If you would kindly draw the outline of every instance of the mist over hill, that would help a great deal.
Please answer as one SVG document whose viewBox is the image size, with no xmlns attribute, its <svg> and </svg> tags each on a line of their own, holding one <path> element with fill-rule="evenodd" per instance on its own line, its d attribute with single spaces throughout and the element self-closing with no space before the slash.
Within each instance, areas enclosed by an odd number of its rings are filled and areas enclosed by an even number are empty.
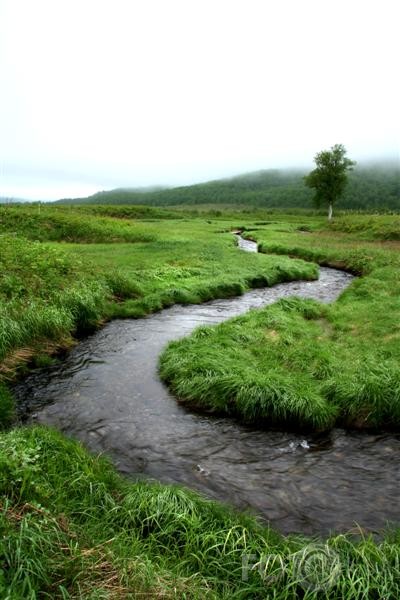
<svg viewBox="0 0 400 600">
<path fill-rule="evenodd" d="M 144 204 L 156 206 L 166 206 L 183 205 L 192 206 L 204 204 L 231 204 L 276 208 L 309 208 L 313 206 L 312 191 L 304 185 L 303 178 L 306 170 L 282 170 L 272 169 L 248 173 L 230 178 L 192 185 L 172 188 L 123 188 L 99 192 L 86 198 L 66 199 L 59 201 L 63 203 L 124 204 Z M 400 209 L 400 165 L 394 161 L 390 163 L 369 164 L 359 165 L 349 175 L 349 183 L 342 199 L 337 205 L 338 208 L 356 209 Z"/>
<path fill-rule="evenodd" d="M 27 203 L 31 201 L 26 199 L 6 196 L 0 196 L 0 204 L 12 204 Z"/>
</svg>

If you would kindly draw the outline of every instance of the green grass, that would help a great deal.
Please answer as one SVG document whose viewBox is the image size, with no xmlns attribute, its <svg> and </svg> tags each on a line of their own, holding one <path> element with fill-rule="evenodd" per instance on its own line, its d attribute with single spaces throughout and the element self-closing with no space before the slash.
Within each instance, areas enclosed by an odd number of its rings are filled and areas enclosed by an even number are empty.
<svg viewBox="0 0 400 600">
<path fill-rule="evenodd" d="M 246 255 L 235 248 L 233 235 L 228 232 L 235 225 L 235 221 L 174 218 L 141 221 L 128 219 L 125 207 L 109 209 L 120 218 L 92 216 L 96 206 L 73 210 L 60 207 L 44 207 L 39 214 L 37 206 L 19 206 L 2 208 L 0 223 L 7 233 L 0 235 L 0 380 L 9 378 L 26 363 L 37 362 L 35 358 L 72 344 L 72 338 L 91 331 L 106 320 L 115 317 L 139 317 L 175 303 L 196 303 L 215 298 L 239 295 L 248 288 L 293 279 L 317 277 L 317 269 L 301 260 L 295 261 L 286 258 Z M 9 422 L 8 402 L 4 401 L 4 422 Z M 127 230 L 133 241 L 121 243 Z M 146 220 L 149 212 L 160 213 L 149 208 L 144 210 Z M 79 244 L 68 243 L 69 239 L 81 239 Z M 139 206 L 137 212 L 127 211 L 137 216 L 143 213 Z M 109 243 L 97 243 L 105 238 Z M 109 235 L 111 224 L 114 234 Z"/>
<path fill-rule="evenodd" d="M 40 207 L 33 205 L 0 207 L 0 232 L 17 235 L 22 235 L 28 239 L 38 241 L 77 242 L 89 243 L 102 242 L 110 243 L 123 242 L 135 243 L 152 241 L 154 237 L 148 230 L 146 224 L 139 221 L 132 221 L 128 219 L 108 216 L 101 216 L 101 212 L 73 210 L 64 207 L 54 206 L 44 206 Z"/>
<path fill-rule="evenodd" d="M 288 169 L 282 170 L 270 169 L 245 174 L 234 177 L 197 184 L 166 189 L 117 189 L 97 193 L 90 197 L 64 201 L 64 202 L 114 205 L 123 204 L 142 204 L 158 206 L 174 206 L 181 205 L 185 207 L 200 206 L 204 204 L 212 205 L 214 210 L 229 204 L 239 206 L 287 209 L 302 209 L 312 207 L 312 192 L 304 185 L 303 176 L 307 173 L 300 169 L 294 170 Z M 386 164 L 370 164 L 358 165 L 349 175 L 349 183 L 338 203 L 338 208 L 386 211 L 391 210 L 398 211 L 400 207 L 399 196 L 399 160 Z"/>
<path fill-rule="evenodd" d="M 102 244 L 80 245 L 69 245 L 66 250 L 78 254 L 81 260 L 93 263 L 102 271 L 108 272 L 116 268 L 129 280 L 140 282 L 141 297 L 111 307 L 112 315 L 120 317 L 139 317 L 175 303 L 197 303 L 216 298 L 239 295 L 249 288 L 270 285 L 282 281 L 297 279 L 312 279 L 318 276 L 314 266 L 284 258 L 268 257 L 240 252 L 235 248 L 233 236 L 229 232 L 235 225 L 234 221 L 207 222 L 202 219 L 148 223 L 150 230 L 157 236 L 156 240 L 147 244 L 124 244 L 112 245 Z"/>
<path fill-rule="evenodd" d="M 336 220 L 331 228 L 321 227 L 320 223 L 312 222 L 307 226 L 284 222 L 271 224 L 250 233 L 259 243 L 262 252 L 295 256 L 323 264 L 343 267 L 362 275 L 343 293 L 338 301 L 328 306 L 309 301 L 296 299 L 282 300 L 273 306 L 247 314 L 212 328 L 200 328 L 188 338 L 171 343 L 161 358 L 161 375 L 181 401 L 204 409 L 238 416 L 249 422 L 309 428 L 319 430 L 338 424 L 350 427 L 400 427 L 400 260 L 399 249 L 395 242 L 376 241 L 376 237 L 386 240 L 389 229 L 392 240 L 400 231 L 400 219 L 358 217 L 349 234 L 351 219 Z"/>
<path fill-rule="evenodd" d="M 71 332 L 91 330 L 103 319 L 114 316 L 137 317 L 176 303 L 196 303 L 219 297 L 227 297 L 240 294 L 250 287 L 272 284 L 279 281 L 303 278 L 310 279 L 317 277 L 316 269 L 303 261 L 293 261 L 283 258 L 246 255 L 235 248 L 233 236 L 229 233 L 219 233 L 234 227 L 234 222 L 213 223 L 194 219 L 130 224 L 134 227 L 145 228 L 150 242 L 97 244 L 41 243 L 24 238 L 25 224 L 20 235 L 4 234 L 0 239 L 0 361 L 5 359 L 9 353 L 43 340 L 60 341 Z M 85 222 L 89 219 L 74 215 L 70 226 L 79 217 Z"/>
<path fill-rule="evenodd" d="M 400 216 L 396 215 L 379 216 L 365 216 L 354 215 L 350 216 L 345 216 L 334 220 L 330 227 L 332 231 L 336 231 L 345 232 L 351 234 L 357 234 L 359 238 L 366 240 L 400 240 Z"/>
<path fill-rule="evenodd" d="M 8 428 L 12 423 L 14 419 L 15 415 L 14 406 L 14 402 L 11 394 L 7 388 L 4 384 L 0 382 L 0 430 Z"/>
<path fill-rule="evenodd" d="M 364 275 L 331 307 L 290 299 L 262 311 L 256 311 L 215 328 L 200 328 L 194 336 L 169 349 L 174 377 L 177 354 L 186 349 L 178 361 L 195 396 L 199 389 L 206 399 L 218 393 L 218 402 L 207 400 L 211 409 L 231 412 L 233 397 L 248 421 L 261 418 L 264 409 L 280 422 L 324 429 L 340 417 L 345 423 L 398 424 L 398 394 L 399 311 L 397 224 L 384 218 L 357 217 L 356 221 L 336 219 L 333 230 L 326 230 L 320 217 L 250 214 L 230 219 L 204 214 L 195 219 L 121 210 L 42 208 L 20 207 L 1 215 L 0 258 L 0 356 L 2 380 L 12 377 L 18 363 L 34 358 L 37 365 L 47 363 L 47 354 L 72 341 L 70 336 L 89 330 L 111 316 L 139 316 L 176 302 L 190 302 L 242 293 L 245 289 L 291 279 L 316 277 L 317 267 L 300 259 L 344 266 Z M 179 487 L 144 482 L 130 483 L 118 476 L 105 458 L 90 456 L 81 445 L 47 428 L 31 427 L 0 433 L 0 597 L 6 600 L 66 599 L 189 598 L 304 600 L 397 599 L 400 595 L 400 531 L 382 532 L 380 539 L 358 535 L 332 535 L 325 540 L 280 535 L 247 516 Z M 229 229 L 235 226 L 246 228 L 246 234 L 258 239 L 266 255 L 243 254 L 235 248 Z M 0 383 L 0 424 L 6 428 L 13 419 L 13 401 L 4 383 Z M 243 579 L 245 563 L 259 563 Z"/>
<path fill-rule="evenodd" d="M 7 371 L 4 361 L 16 352 L 41 347 L 45 342 L 61 343 L 74 332 L 88 331 L 97 325 L 104 314 L 107 297 L 111 297 L 113 293 L 120 293 L 123 286 L 129 287 L 130 282 L 124 282 L 123 277 L 116 272 L 111 276 L 97 277 L 90 268 L 75 257 L 69 256 L 57 247 L 30 241 L 23 238 L 8 236 L 1 236 L 0 241 L 0 370 Z"/>
<path fill-rule="evenodd" d="M 400 591 L 398 532 L 387 533 L 380 542 L 368 537 L 344 535 L 332 536 L 326 540 L 313 540 L 295 536 L 284 537 L 259 524 L 253 517 L 238 514 L 225 507 L 179 487 L 143 482 L 131 484 L 120 478 L 104 458 L 92 457 L 78 444 L 49 429 L 35 427 L 24 428 L 0 435 L 0 529 L 2 533 L 0 544 L 0 596 L 12 600 L 33 600 L 39 598 L 131 598 L 145 596 L 155 598 L 273 598 L 277 600 L 325 598 L 329 599 L 398 598 Z M 316 552 L 328 560 L 310 573 L 308 569 Z M 259 562 L 262 568 L 243 571 L 243 567 Z M 315 589 L 324 580 L 326 586 L 321 593 Z"/>
</svg>

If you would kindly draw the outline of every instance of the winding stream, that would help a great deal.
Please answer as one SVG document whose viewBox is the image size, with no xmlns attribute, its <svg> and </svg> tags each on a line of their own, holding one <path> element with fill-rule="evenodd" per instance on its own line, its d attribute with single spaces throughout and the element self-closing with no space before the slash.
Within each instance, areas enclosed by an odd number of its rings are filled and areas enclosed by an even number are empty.
<svg viewBox="0 0 400 600">
<path fill-rule="evenodd" d="M 386 433 L 372 434 L 334 430 L 328 434 L 307 436 L 277 431 L 261 431 L 242 425 L 234 420 L 193 414 L 178 404 L 158 378 L 157 365 L 160 352 L 169 341 L 187 335 L 198 325 L 215 324 L 253 308 L 267 305 L 283 297 L 296 295 L 326 302 L 333 301 L 353 279 L 351 275 L 333 269 L 321 268 L 320 280 L 313 282 L 295 282 L 276 285 L 272 288 L 252 290 L 240 297 L 187 306 L 178 305 L 141 319 L 112 321 L 99 331 L 79 344 L 60 364 L 34 372 L 14 389 L 24 419 L 51 425 L 85 443 L 92 451 L 105 453 L 111 457 L 119 471 L 133 478 L 148 477 L 165 482 L 178 482 L 212 497 L 259 514 L 284 533 L 295 532 L 327 534 L 330 530 L 343 531 L 353 528 L 355 522 L 369 530 L 381 529 L 389 521 L 399 521 L 400 507 L 398 500 L 400 481 L 397 457 L 400 450 L 400 436 Z M 257 251 L 254 243 L 239 239 L 241 249 Z"/>
</svg>

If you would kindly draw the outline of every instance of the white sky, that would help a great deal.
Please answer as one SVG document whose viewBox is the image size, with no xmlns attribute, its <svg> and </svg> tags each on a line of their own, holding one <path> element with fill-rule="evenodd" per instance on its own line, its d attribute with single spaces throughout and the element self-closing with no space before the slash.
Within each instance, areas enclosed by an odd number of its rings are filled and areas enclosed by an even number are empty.
<svg viewBox="0 0 400 600">
<path fill-rule="evenodd" d="M 46 199 L 86 195 L 102 189 L 124 186 L 185 184 L 253 170 L 286 166 L 311 166 L 315 152 L 343 142 L 351 159 L 394 157 L 399 150 L 399 13 L 396 0 L 0 0 L 0 196 Z"/>
</svg>

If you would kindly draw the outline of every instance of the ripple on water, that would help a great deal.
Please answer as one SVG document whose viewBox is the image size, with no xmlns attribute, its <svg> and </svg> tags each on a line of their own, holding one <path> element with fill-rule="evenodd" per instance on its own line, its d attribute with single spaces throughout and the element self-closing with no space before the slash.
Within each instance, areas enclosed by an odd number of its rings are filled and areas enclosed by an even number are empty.
<svg viewBox="0 0 400 600">
<path fill-rule="evenodd" d="M 211 497 L 253 510 L 284 532 L 325 533 L 332 529 L 347 530 L 357 521 L 363 528 L 380 529 L 389 521 L 398 521 L 400 514 L 398 495 L 400 480 L 397 458 L 400 448 L 400 436 L 384 434 L 353 433 L 337 430 L 324 435 L 309 436 L 273 431 L 259 431 L 231 420 L 194 414 L 179 406 L 157 376 L 158 357 L 163 347 L 171 340 L 187 335 L 198 325 L 215 324 L 253 308 L 261 307 L 293 294 L 326 302 L 334 300 L 353 278 L 338 270 L 322 268 L 319 281 L 285 283 L 270 288 L 253 290 L 240 297 L 188 306 L 175 306 L 142 319 L 110 322 L 100 331 L 84 340 L 58 365 L 32 373 L 26 380 L 14 387 L 22 414 L 36 413 L 35 421 L 52 425 L 84 442 L 92 451 L 109 453 L 120 471 L 132 477 L 150 477 L 165 482 L 178 482 L 198 490 Z M 254 250 L 255 244 L 238 240 L 243 249 Z"/>
</svg>

